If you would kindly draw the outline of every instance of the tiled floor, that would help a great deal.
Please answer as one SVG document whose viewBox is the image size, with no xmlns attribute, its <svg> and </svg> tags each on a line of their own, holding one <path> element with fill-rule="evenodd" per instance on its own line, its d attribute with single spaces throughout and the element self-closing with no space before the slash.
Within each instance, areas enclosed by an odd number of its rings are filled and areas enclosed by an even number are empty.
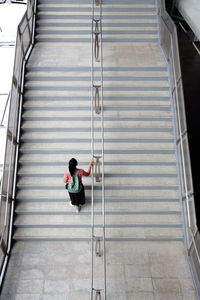
<svg viewBox="0 0 200 300">
<path fill-rule="evenodd" d="M 61 300 L 74 300 L 79 299 L 84 300 L 88 300 L 91 281 L 91 266 L 90 243 L 86 242 L 75 243 L 59 242 L 50 243 L 48 242 L 17 242 L 14 246 L 8 268 L 6 279 L 2 293 L 1 300 L 21 300 L 25 299 L 38 300 L 48 299 Z M 181 243 L 166 243 L 165 250 L 162 243 L 119 243 L 107 243 L 106 247 L 107 269 L 107 299 L 126 300 L 163 300 L 167 299 L 178 300 L 195 300 L 195 294 L 188 265 L 186 261 L 186 256 Z M 73 252 L 77 245 L 80 247 L 80 255 L 74 256 Z M 128 247 L 130 251 L 130 255 L 123 256 Z M 96 277 L 94 282 L 99 283 L 100 278 Z M 82 250 L 84 246 L 85 255 Z"/>
</svg>

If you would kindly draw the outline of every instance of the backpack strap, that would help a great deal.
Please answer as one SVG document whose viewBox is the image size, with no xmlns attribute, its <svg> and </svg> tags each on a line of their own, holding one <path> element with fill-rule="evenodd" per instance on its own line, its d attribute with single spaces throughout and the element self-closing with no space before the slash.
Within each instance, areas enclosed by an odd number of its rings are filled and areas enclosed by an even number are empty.
<svg viewBox="0 0 200 300">
<path fill-rule="evenodd" d="M 77 172 L 73 174 L 78 176 L 81 170 L 82 169 L 78 169 L 78 172 Z"/>
</svg>

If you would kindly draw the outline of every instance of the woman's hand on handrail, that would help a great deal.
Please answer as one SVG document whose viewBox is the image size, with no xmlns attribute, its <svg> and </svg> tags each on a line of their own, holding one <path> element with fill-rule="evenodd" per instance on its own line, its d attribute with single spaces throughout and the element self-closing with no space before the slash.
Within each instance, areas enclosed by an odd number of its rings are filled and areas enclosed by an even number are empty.
<svg viewBox="0 0 200 300">
<path fill-rule="evenodd" d="M 92 159 L 89 164 L 89 167 L 93 167 L 94 163 L 94 161 Z"/>
<path fill-rule="evenodd" d="M 90 175 L 92 167 L 94 166 L 94 161 L 92 159 L 89 163 L 89 167 L 87 172 L 89 177 L 89 175 Z"/>
</svg>

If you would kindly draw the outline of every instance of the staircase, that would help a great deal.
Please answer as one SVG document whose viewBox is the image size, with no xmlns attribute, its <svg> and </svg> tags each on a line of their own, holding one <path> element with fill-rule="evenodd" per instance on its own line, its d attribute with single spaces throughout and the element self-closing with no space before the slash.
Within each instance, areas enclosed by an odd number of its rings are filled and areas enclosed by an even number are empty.
<svg viewBox="0 0 200 300">
<path fill-rule="evenodd" d="M 103 5 L 104 69 L 104 104 L 105 148 L 106 230 L 106 237 L 110 240 L 122 239 L 129 240 L 182 240 L 175 151 L 173 132 L 172 112 L 169 93 L 168 70 L 157 48 L 158 31 L 156 17 L 156 8 L 152 1 L 135 2 L 126 1 L 122 6 L 120 2 L 112 1 Z M 63 185 L 62 177 L 69 159 L 75 156 L 82 168 L 86 168 L 90 157 L 90 114 L 91 74 L 89 57 L 91 53 L 90 49 L 91 31 L 91 7 L 89 3 L 82 5 L 72 5 L 70 1 L 39 1 L 38 8 L 36 34 L 36 45 L 27 67 L 21 132 L 20 167 L 18 174 L 18 188 L 15 227 L 16 225 L 15 239 L 33 239 L 62 240 L 75 239 L 88 240 L 90 236 L 90 178 L 85 179 L 87 199 L 87 204 L 79 216 L 67 204 L 67 195 Z M 95 190 L 95 209 L 97 226 L 100 226 L 100 187 L 96 183 Z M 100 150 L 100 129 L 97 115 L 95 123 L 95 149 L 97 155 Z M 146 52 L 149 57 L 143 57 L 143 61 L 135 57 L 135 50 Z M 148 48 L 154 48 L 157 61 L 148 53 Z"/>
<path fill-rule="evenodd" d="M 172 295 L 176 298 L 190 292 L 179 288 L 182 278 L 191 280 L 184 250 L 178 175 L 174 136 L 174 122 L 172 106 L 169 91 L 169 76 L 166 62 L 158 44 L 158 33 L 155 1 L 149 0 L 108 0 L 103 0 L 104 100 L 105 162 L 106 235 L 107 281 L 109 299 L 136 299 L 137 294 L 147 298 L 140 299 L 156 299 L 156 295 Z M 63 183 L 63 174 L 67 168 L 68 160 L 73 157 L 77 159 L 81 168 L 86 169 L 90 159 L 91 135 L 91 1 L 53 0 L 39 0 L 37 6 L 36 43 L 26 68 L 25 84 L 21 132 L 20 156 L 19 160 L 14 240 L 19 243 L 40 241 L 40 246 L 45 242 L 52 242 L 63 247 L 73 248 L 73 258 L 78 257 L 79 263 L 85 252 L 84 267 L 80 276 L 84 280 L 84 272 L 89 274 L 91 226 L 90 214 L 91 206 L 91 178 L 84 178 L 86 194 L 86 204 L 78 215 L 68 203 L 69 199 Z M 95 230 L 101 232 L 101 185 L 95 182 Z M 99 116 L 96 115 L 94 124 L 95 132 L 95 153 L 100 154 L 100 137 Z M 83 292 L 81 299 L 88 299 L 89 279 L 88 275 L 84 287 L 78 286 L 78 293 Z M 70 300 L 79 298 L 72 297 L 75 285 L 62 292 L 71 294 Z M 63 261 L 57 259 L 54 268 L 62 267 Z M 178 287 L 173 284 L 178 281 Z M 102 281 L 100 276 L 97 281 Z"/>
<path fill-rule="evenodd" d="M 150 240 L 182 240 L 175 151 L 174 146 L 172 116 L 167 71 L 166 66 L 158 67 L 104 67 L 105 166 L 106 210 L 107 238 L 111 239 Z M 68 207 L 67 196 L 62 179 L 63 174 L 67 167 L 68 160 L 72 157 L 77 157 L 80 166 L 86 169 L 90 156 L 90 73 L 87 67 L 65 67 L 32 67 L 28 65 L 27 69 L 26 78 L 20 153 L 20 167 L 18 175 L 18 203 L 16 209 L 17 218 L 15 224 L 18 229 L 15 234 L 16 238 L 67 239 L 77 238 L 86 240 L 90 238 L 90 193 L 91 178 L 85 178 L 87 203 L 79 216 L 72 208 Z M 96 183 L 95 190 L 95 207 L 96 215 L 100 214 L 101 207 L 100 198 L 100 186 Z M 97 155 L 100 150 L 100 128 L 95 126 L 95 145 Z M 97 217 L 97 225 L 101 224 Z"/>
</svg>

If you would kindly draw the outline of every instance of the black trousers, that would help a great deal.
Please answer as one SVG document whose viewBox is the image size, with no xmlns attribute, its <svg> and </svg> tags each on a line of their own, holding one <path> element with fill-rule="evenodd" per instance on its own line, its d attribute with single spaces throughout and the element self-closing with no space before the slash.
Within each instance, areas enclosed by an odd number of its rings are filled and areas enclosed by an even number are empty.
<svg viewBox="0 0 200 300">
<path fill-rule="evenodd" d="M 84 205 L 85 203 L 85 190 L 83 185 L 82 184 L 82 188 L 80 192 L 78 193 L 70 193 L 69 191 L 69 194 L 72 205 L 76 205 L 76 206 L 80 205 Z"/>
</svg>

